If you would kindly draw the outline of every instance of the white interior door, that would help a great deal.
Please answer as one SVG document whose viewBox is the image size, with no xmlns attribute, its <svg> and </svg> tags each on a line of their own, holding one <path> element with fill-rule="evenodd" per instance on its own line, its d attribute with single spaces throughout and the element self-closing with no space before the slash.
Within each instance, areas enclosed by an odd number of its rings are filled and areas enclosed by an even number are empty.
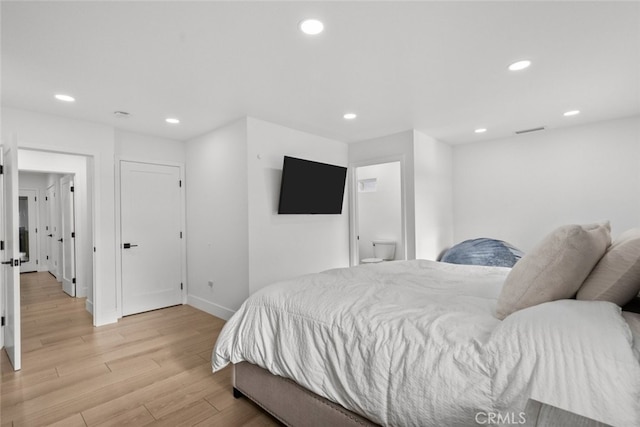
<svg viewBox="0 0 640 427">
<path fill-rule="evenodd" d="M 5 326 L 3 332 L 5 350 L 15 370 L 21 370 L 21 343 L 20 304 L 19 252 L 18 225 L 18 184 L 17 145 L 14 139 L 3 146 L 3 165 L 2 184 L 3 192 L 2 203 L 3 219 L 4 249 L 2 257 L 2 275 L 5 305 L 4 310 Z"/>
<path fill-rule="evenodd" d="M 121 217 L 122 301 L 123 315 L 127 315 L 180 304 L 182 303 L 182 293 L 181 196 L 180 171 L 178 167 L 172 166 L 121 161 Z"/>
<path fill-rule="evenodd" d="M 52 185 L 46 189 L 47 191 L 45 199 L 46 221 L 45 231 L 46 235 L 45 239 L 47 267 L 49 272 L 59 281 L 61 281 L 61 276 L 59 272 L 59 250 L 58 235 L 57 214 L 58 208 L 56 196 L 56 185 Z"/>
<path fill-rule="evenodd" d="M 72 297 L 76 297 L 76 276 L 75 261 L 76 257 L 75 242 L 75 213 L 74 184 L 72 175 L 67 175 L 60 179 L 61 213 L 61 236 L 58 240 L 62 245 L 62 282 L 63 290 Z"/>
<path fill-rule="evenodd" d="M 21 189 L 19 192 L 19 240 L 20 262 L 20 273 L 34 272 L 38 270 L 38 264 L 39 252 L 37 235 L 38 227 L 38 211 L 37 198 L 38 190 Z"/>
</svg>

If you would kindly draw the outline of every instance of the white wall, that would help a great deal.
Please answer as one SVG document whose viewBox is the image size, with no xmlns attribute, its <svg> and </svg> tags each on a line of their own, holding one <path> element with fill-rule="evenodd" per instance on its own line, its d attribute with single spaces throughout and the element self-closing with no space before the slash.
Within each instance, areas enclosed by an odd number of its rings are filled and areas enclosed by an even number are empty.
<svg viewBox="0 0 640 427">
<path fill-rule="evenodd" d="M 61 153 L 72 153 L 88 156 L 88 162 L 91 175 L 87 177 L 89 187 L 94 183 L 95 187 L 92 207 L 95 217 L 95 232 L 92 245 L 96 247 L 94 281 L 95 290 L 94 323 L 99 325 L 118 321 L 115 279 L 115 226 L 114 193 L 114 129 L 109 126 L 44 114 L 2 107 L 3 135 L 16 134 L 19 149 L 49 150 Z"/>
<path fill-rule="evenodd" d="M 34 153 L 39 152 L 44 156 L 45 170 L 56 172 L 51 166 L 55 157 L 50 153 L 79 155 L 84 157 L 86 164 L 85 170 L 89 218 L 93 217 L 95 221 L 94 233 L 87 248 L 92 251 L 95 268 L 93 273 L 94 293 L 94 324 L 99 325 L 116 322 L 120 316 L 119 283 L 116 258 L 118 251 L 116 244 L 117 233 L 116 218 L 117 158 L 125 158 L 133 160 L 155 162 L 159 161 L 182 162 L 185 158 L 183 144 L 178 141 L 123 132 L 106 125 L 16 109 L 2 107 L 2 135 L 5 139 L 15 134 L 20 149 L 26 149 Z M 92 289 L 87 289 L 89 297 Z"/>
<path fill-rule="evenodd" d="M 184 164 L 186 157 L 186 145 L 184 142 L 136 133 L 115 129 L 115 152 L 118 159 L 161 164 L 165 164 L 169 162 L 173 164 Z"/>
<path fill-rule="evenodd" d="M 186 143 L 187 233 L 187 257 L 188 303 L 212 314 L 227 319 L 249 295 L 248 196 L 247 157 L 247 132 L 246 119 L 242 119 Z M 213 281 L 213 287 L 208 287 L 208 281 Z"/>
<path fill-rule="evenodd" d="M 247 118 L 248 159 L 249 235 L 249 288 L 251 293 L 273 282 L 305 274 L 318 272 L 330 268 L 345 267 L 349 265 L 349 228 L 347 196 L 348 191 L 345 187 L 345 199 L 341 215 L 277 215 L 283 159 L 285 155 L 326 163 L 344 166 L 348 165 L 348 149 L 345 143 L 288 128 L 253 118 Z"/>
<path fill-rule="evenodd" d="M 414 159 L 415 211 L 415 232 L 416 258 L 436 260 L 443 251 L 452 245 L 453 239 L 453 159 L 451 146 L 436 140 L 419 132 L 414 131 Z"/>
<path fill-rule="evenodd" d="M 405 259 L 404 246 L 402 239 L 401 194 L 401 171 L 399 162 L 386 163 L 367 166 L 357 168 L 357 180 L 376 179 L 376 192 L 357 192 L 358 202 L 358 212 L 359 258 L 362 259 L 374 257 L 372 241 L 377 240 L 388 240 L 396 242 L 395 259 Z"/>
<path fill-rule="evenodd" d="M 640 226 L 640 116 L 517 136 L 511 138 L 454 147 L 454 204 L 455 242 L 477 237 L 491 237 L 505 240 L 525 251 L 529 250 L 545 235 L 557 226 L 568 223 L 586 223 L 607 219 L 611 221 L 613 237 L 628 228 Z"/>
</svg>

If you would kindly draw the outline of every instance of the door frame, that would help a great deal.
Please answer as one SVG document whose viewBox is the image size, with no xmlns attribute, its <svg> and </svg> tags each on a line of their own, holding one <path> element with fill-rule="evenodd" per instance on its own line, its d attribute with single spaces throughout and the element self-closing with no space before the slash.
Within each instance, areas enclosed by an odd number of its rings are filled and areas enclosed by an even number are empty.
<svg viewBox="0 0 640 427">
<path fill-rule="evenodd" d="M 359 227 L 358 202 L 358 191 L 357 168 L 362 167 L 388 163 L 399 162 L 400 166 L 401 200 L 401 223 L 402 245 L 405 254 L 404 259 L 408 259 L 407 256 L 407 221 L 406 217 L 407 211 L 406 206 L 407 196 L 406 198 L 405 167 L 405 155 L 393 155 L 357 162 L 350 163 L 348 169 L 349 197 L 349 236 L 350 258 L 350 266 L 355 266 L 359 264 L 359 257 L 358 234 Z"/>
<path fill-rule="evenodd" d="M 187 304 L 188 287 L 186 271 L 186 242 L 187 238 L 186 223 L 186 199 L 185 166 L 184 162 L 155 161 L 141 160 L 134 157 L 122 156 L 116 157 L 115 185 L 116 193 L 115 202 L 116 250 L 118 255 L 116 257 L 116 290 L 117 312 L 119 318 L 123 317 L 122 302 L 123 294 L 122 271 L 122 255 L 121 216 L 121 192 L 121 166 L 122 162 L 130 162 L 163 166 L 179 167 L 179 176 L 182 184 L 180 192 L 180 220 L 183 237 L 181 240 L 181 255 L 180 259 L 181 267 L 181 280 L 184 285 L 182 291 L 182 304 Z"/>
<path fill-rule="evenodd" d="M 18 155 L 21 151 L 34 152 L 50 155 L 76 156 L 86 158 L 86 183 L 87 197 L 85 201 L 90 212 L 86 215 L 89 223 L 87 241 L 94 252 L 85 258 L 92 267 L 92 291 L 93 301 L 87 301 L 86 308 L 92 315 L 92 326 L 98 326 L 116 322 L 115 309 L 111 312 L 107 307 L 102 307 L 100 303 L 102 296 L 100 291 L 103 287 L 107 286 L 98 274 L 98 270 L 104 270 L 102 257 L 96 256 L 96 247 L 100 247 L 101 241 L 104 246 L 109 246 L 103 239 L 98 239 L 102 231 L 100 204 L 102 195 L 101 178 L 102 157 L 97 150 L 56 150 L 49 146 L 37 145 L 26 143 L 22 145 L 18 143 Z M 24 168 L 19 170 L 26 172 L 49 173 L 57 175 L 74 174 L 76 170 L 68 170 L 55 166 L 43 166 Z"/>
</svg>

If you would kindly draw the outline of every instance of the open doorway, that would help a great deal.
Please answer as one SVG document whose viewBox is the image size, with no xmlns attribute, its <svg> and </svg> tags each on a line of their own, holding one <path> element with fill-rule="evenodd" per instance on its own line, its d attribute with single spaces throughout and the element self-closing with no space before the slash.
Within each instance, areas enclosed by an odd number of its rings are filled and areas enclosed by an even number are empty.
<svg viewBox="0 0 640 427">
<path fill-rule="evenodd" d="M 20 189 L 19 210 L 20 224 L 19 237 L 21 260 L 21 273 L 42 272 L 49 272 L 63 287 L 64 292 L 73 297 L 76 297 L 76 280 L 75 221 L 76 215 L 74 191 L 74 182 L 75 174 L 67 174 L 40 172 L 28 172 L 20 171 L 19 176 L 19 185 Z"/>
<path fill-rule="evenodd" d="M 351 243 L 355 253 L 352 257 L 352 265 L 364 263 L 406 259 L 406 246 L 403 199 L 402 170 L 402 164 L 400 160 L 395 161 L 381 162 L 353 167 L 352 190 L 352 196 L 354 212 L 353 223 L 355 234 L 355 242 Z"/>
<path fill-rule="evenodd" d="M 59 281 L 63 283 L 65 292 L 73 297 L 86 298 L 86 310 L 93 314 L 93 259 L 92 182 L 89 171 L 91 163 L 87 156 L 46 152 L 23 149 L 18 150 L 19 187 L 23 188 L 28 185 L 37 188 L 40 194 L 39 201 L 40 230 L 39 235 L 42 260 L 38 271 L 49 271 Z"/>
<path fill-rule="evenodd" d="M 54 153 L 54 152 L 16 148 L 15 137 L 2 149 L 2 162 L 4 169 L 2 177 L 2 193 L 3 228 L 5 256 L 9 254 L 10 260 L 3 260 L 3 264 L 11 264 L 11 267 L 19 267 L 21 255 L 19 249 L 19 186 L 26 183 L 20 181 L 20 172 L 47 174 L 51 176 L 59 174 L 73 177 L 73 184 L 70 188 L 75 204 L 75 227 L 68 228 L 76 240 L 77 245 L 74 281 L 77 300 L 87 310 L 89 319 L 94 318 L 92 323 L 96 324 L 94 305 L 94 233 L 93 206 L 94 182 L 93 157 L 89 155 Z M 15 371 L 21 369 L 21 324 L 23 320 L 21 314 L 21 282 L 18 268 L 5 267 L 3 271 L 1 307 L 2 305 L 7 320 L 0 336 Z M 33 249 L 29 255 L 33 257 Z M 38 231 L 43 231 L 40 225 Z"/>
<path fill-rule="evenodd" d="M 38 271 L 39 263 L 39 245 L 38 238 L 39 218 L 37 206 L 38 202 L 38 190 L 31 188 L 20 188 L 18 201 L 19 227 L 18 234 L 19 238 L 20 272 L 25 273 L 34 272 Z"/>
</svg>

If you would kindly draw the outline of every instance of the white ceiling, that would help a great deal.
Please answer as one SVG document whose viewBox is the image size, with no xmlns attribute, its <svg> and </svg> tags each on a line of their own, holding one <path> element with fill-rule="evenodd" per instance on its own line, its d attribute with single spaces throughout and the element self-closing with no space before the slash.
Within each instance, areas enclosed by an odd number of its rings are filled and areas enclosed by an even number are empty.
<svg viewBox="0 0 640 427">
<path fill-rule="evenodd" d="M 542 126 L 553 128 L 640 114 L 640 2 L 300 2 L 55 2 L 1 2 L 2 105 L 110 124 L 123 129 L 181 140 L 190 139 L 246 114 L 346 142 L 364 140 L 414 128 L 451 144 L 507 137 L 517 130 Z M 312 16 L 325 22 L 325 32 L 314 38 L 297 31 L 299 21 Z M 518 74 L 507 70 L 508 64 L 519 59 L 530 59 L 534 65 Z M 78 101 L 68 105 L 52 98 L 56 92 L 74 95 Z M 358 119 L 346 122 L 341 116 L 349 110 L 358 113 Z M 116 109 L 132 113 L 126 120 L 112 117 Z M 562 112 L 578 108 L 583 114 L 567 119 Z M 168 116 L 181 118 L 181 125 L 169 125 L 163 121 Z M 489 129 L 485 134 L 473 133 L 478 126 Z"/>
</svg>

